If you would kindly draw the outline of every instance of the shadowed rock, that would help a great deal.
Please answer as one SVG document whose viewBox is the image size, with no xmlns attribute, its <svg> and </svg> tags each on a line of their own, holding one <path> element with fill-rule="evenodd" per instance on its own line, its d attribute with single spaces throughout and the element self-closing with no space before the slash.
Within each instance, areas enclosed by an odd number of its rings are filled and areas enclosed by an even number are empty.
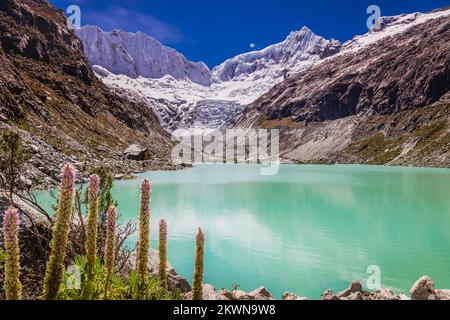
<svg viewBox="0 0 450 320">
<path fill-rule="evenodd" d="M 411 299 L 412 300 L 428 300 L 430 296 L 435 294 L 435 285 L 433 281 L 428 277 L 427 276 L 423 276 L 413 285 L 410 291 Z"/>
</svg>

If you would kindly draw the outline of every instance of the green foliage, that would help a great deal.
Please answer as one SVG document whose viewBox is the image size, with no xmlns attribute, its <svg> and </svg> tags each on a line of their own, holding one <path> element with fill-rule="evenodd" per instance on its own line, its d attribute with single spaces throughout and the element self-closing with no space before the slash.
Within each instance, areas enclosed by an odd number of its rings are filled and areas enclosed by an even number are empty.
<svg viewBox="0 0 450 320">
<path fill-rule="evenodd" d="M 151 277 L 147 278 L 147 281 L 143 281 L 143 280 L 137 271 L 132 271 L 129 278 L 129 284 L 127 292 L 127 298 L 133 300 L 181 300 L 181 296 L 179 291 L 168 292 L 164 287 L 163 289 L 162 283 L 156 278 Z"/>
<path fill-rule="evenodd" d="M 129 277 L 121 276 L 115 273 L 112 274 L 108 287 L 108 300 L 180 300 L 182 295 L 177 291 L 173 292 L 169 292 L 163 288 L 158 280 L 150 277 L 147 283 L 142 280 L 137 272 L 132 271 Z M 74 266 L 80 271 L 80 278 L 81 282 L 79 288 L 70 288 L 66 285 L 72 281 L 73 273 L 66 273 L 64 282 L 57 297 L 58 300 L 80 300 L 84 299 L 87 279 L 87 265 L 85 257 L 77 257 L 74 262 Z M 103 299 L 104 289 L 107 282 L 106 271 L 106 267 L 101 263 L 100 259 L 97 259 L 94 270 L 94 274 L 92 286 L 91 300 L 99 300 Z"/>
<path fill-rule="evenodd" d="M 431 155 L 437 150 L 448 150 L 448 146 L 450 143 L 450 139 L 449 126 L 447 121 L 442 121 L 434 124 L 421 127 L 415 130 L 413 134 L 420 140 L 417 143 L 416 148 L 419 152 L 419 156 L 423 158 L 424 157 Z"/>
<path fill-rule="evenodd" d="M 6 260 L 7 256 L 6 254 L 0 246 L 0 272 L 3 272 L 4 268 L 4 264 Z"/>
<path fill-rule="evenodd" d="M 10 196 L 18 189 L 22 187 L 20 181 L 20 175 L 23 171 L 24 164 L 30 159 L 30 155 L 24 147 L 20 134 L 12 131 L 4 131 L 0 137 L 0 189 L 7 190 Z"/>
<path fill-rule="evenodd" d="M 106 225 L 106 218 L 107 212 L 110 207 L 118 207 L 118 203 L 113 199 L 112 195 L 111 190 L 113 186 L 113 176 L 104 165 L 93 168 L 90 172 L 91 175 L 98 175 L 100 178 L 100 188 L 98 194 L 98 204 L 99 224 L 102 226 Z M 84 203 L 87 204 L 89 197 L 88 190 L 85 191 Z"/>
<path fill-rule="evenodd" d="M 383 165 L 388 163 L 393 160 L 401 154 L 402 149 L 401 147 L 405 140 L 406 139 L 402 138 L 391 140 L 387 139 L 383 132 L 378 132 L 378 133 L 368 138 L 358 142 L 351 144 L 346 150 L 351 154 L 357 155 L 369 164 L 376 165 Z"/>
<path fill-rule="evenodd" d="M 7 256 L 2 247 L 0 247 L 0 299 L 1 301 L 4 296 L 4 273 L 5 263 Z"/>
<path fill-rule="evenodd" d="M 99 258 L 96 259 L 92 273 L 92 281 L 89 281 L 89 277 L 88 266 L 86 257 L 80 257 L 75 258 L 71 272 L 65 272 L 64 280 L 56 298 L 58 300 L 81 300 L 85 299 L 88 291 L 89 291 L 89 298 L 94 300 L 101 299 L 104 287 L 105 277 L 104 267 Z M 74 270 L 80 273 L 75 275 Z M 76 278 L 80 275 L 80 279 Z"/>
<path fill-rule="evenodd" d="M 2 247 L 0 247 L 0 300 L 1 300 L 4 293 L 3 291 L 4 289 L 4 276 L 5 264 L 7 256 Z"/>
</svg>

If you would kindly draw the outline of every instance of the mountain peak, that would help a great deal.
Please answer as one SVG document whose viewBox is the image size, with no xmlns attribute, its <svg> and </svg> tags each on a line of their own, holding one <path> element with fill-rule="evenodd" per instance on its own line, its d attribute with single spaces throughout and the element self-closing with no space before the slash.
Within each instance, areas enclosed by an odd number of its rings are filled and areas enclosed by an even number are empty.
<svg viewBox="0 0 450 320">
<path fill-rule="evenodd" d="M 120 74 L 135 78 L 140 77 L 158 79 L 166 75 L 169 75 L 178 80 L 188 80 L 201 85 L 208 86 L 212 83 L 212 77 L 209 68 L 202 62 L 191 62 L 175 50 L 165 46 L 153 37 L 141 32 L 127 32 L 116 29 L 110 32 L 104 31 L 98 27 L 94 26 L 85 26 L 75 31 L 84 44 L 85 52 L 93 65 L 98 65 L 115 74 Z"/>
<path fill-rule="evenodd" d="M 293 73 L 326 55 L 327 49 L 332 41 L 323 38 L 315 34 L 312 30 L 305 26 L 301 30 L 292 32 L 288 36 L 284 41 L 267 47 L 259 51 L 255 51 L 239 55 L 226 61 L 221 65 L 213 69 L 213 74 L 216 81 L 242 80 L 250 75 L 259 78 L 267 76 L 278 78 L 286 74 L 285 69 Z M 332 43 L 336 46 L 336 40 Z"/>
<path fill-rule="evenodd" d="M 316 36 L 316 35 L 311 29 L 306 26 L 303 26 L 300 30 L 296 31 L 292 31 L 287 38 L 287 39 L 303 37 L 305 36 L 312 35 Z"/>
</svg>

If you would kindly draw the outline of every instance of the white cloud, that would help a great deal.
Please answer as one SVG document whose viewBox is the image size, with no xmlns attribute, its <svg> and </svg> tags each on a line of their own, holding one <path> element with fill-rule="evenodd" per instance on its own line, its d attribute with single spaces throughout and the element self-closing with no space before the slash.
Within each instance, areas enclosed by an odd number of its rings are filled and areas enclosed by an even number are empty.
<svg viewBox="0 0 450 320">
<path fill-rule="evenodd" d="M 250 49 L 251 47 L 252 49 L 256 48 L 257 45 L 254 43 L 250 43 L 249 47 L 250 45 Z"/>
<path fill-rule="evenodd" d="M 117 6 L 113 6 L 103 11 L 84 11 L 85 17 L 89 22 L 89 24 L 94 24 L 99 26 L 106 31 L 110 31 L 114 29 L 120 29 L 126 31 L 135 32 L 140 31 L 149 35 L 163 42 L 179 42 L 183 40 L 182 32 L 177 28 L 160 20 L 155 17 Z"/>
</svg>

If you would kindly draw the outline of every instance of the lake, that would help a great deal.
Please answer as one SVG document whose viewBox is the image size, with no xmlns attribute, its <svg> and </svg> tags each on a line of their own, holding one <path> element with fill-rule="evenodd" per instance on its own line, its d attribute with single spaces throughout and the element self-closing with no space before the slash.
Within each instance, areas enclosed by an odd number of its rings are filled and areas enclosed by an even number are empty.
<svg viewBox="0 0 450 320">
<path fill-rule="evenodd" d="M 206 235 L 205 256 L 205 282 L 219 288 L 230 288 L 238 283 L 243 291 L 250 291 L 264 284 L 278 299 L 285 290 L 316 299 L 328 288 L 338 291 L 347 287 L 351 281 L 359 279 L 364 283 L 370 275 L 366 272 L 369 266 L 378 266 L 381 271 L 381 285 L 399 292 L 408 292 L 413 283 L 422 275 L 429 275 L 439 288 L 450 288 L 450 169 L 398 168 L 348 165 L 326 166 L 304 165 L 282 165 L 278 174 L 273 176 L 260 176 L 260 165 L 199 165 L 187 170 L 170 172 L 150 172 L 140 175 L 138 180 L 116 181 L 112 195 L 118 200 L 122 223 L 128 220 L 138 221 L 139 203 L 139 184 L 144 177 L 153 181 L 151 242 L 152 248 L 157 249 L 157 222 L 162 218 L 167 219 L 169 232 L 168 249 L 169 260 L 179 274 L 191 280 L 193 272 L 195 244 L 194 239 L 198 227 L 202 227 Z M 40 192 L 39 200 L 49 208 L 49 197 Z M 133 247 L 137 235 L 128 244 Z"/>
</svg>

